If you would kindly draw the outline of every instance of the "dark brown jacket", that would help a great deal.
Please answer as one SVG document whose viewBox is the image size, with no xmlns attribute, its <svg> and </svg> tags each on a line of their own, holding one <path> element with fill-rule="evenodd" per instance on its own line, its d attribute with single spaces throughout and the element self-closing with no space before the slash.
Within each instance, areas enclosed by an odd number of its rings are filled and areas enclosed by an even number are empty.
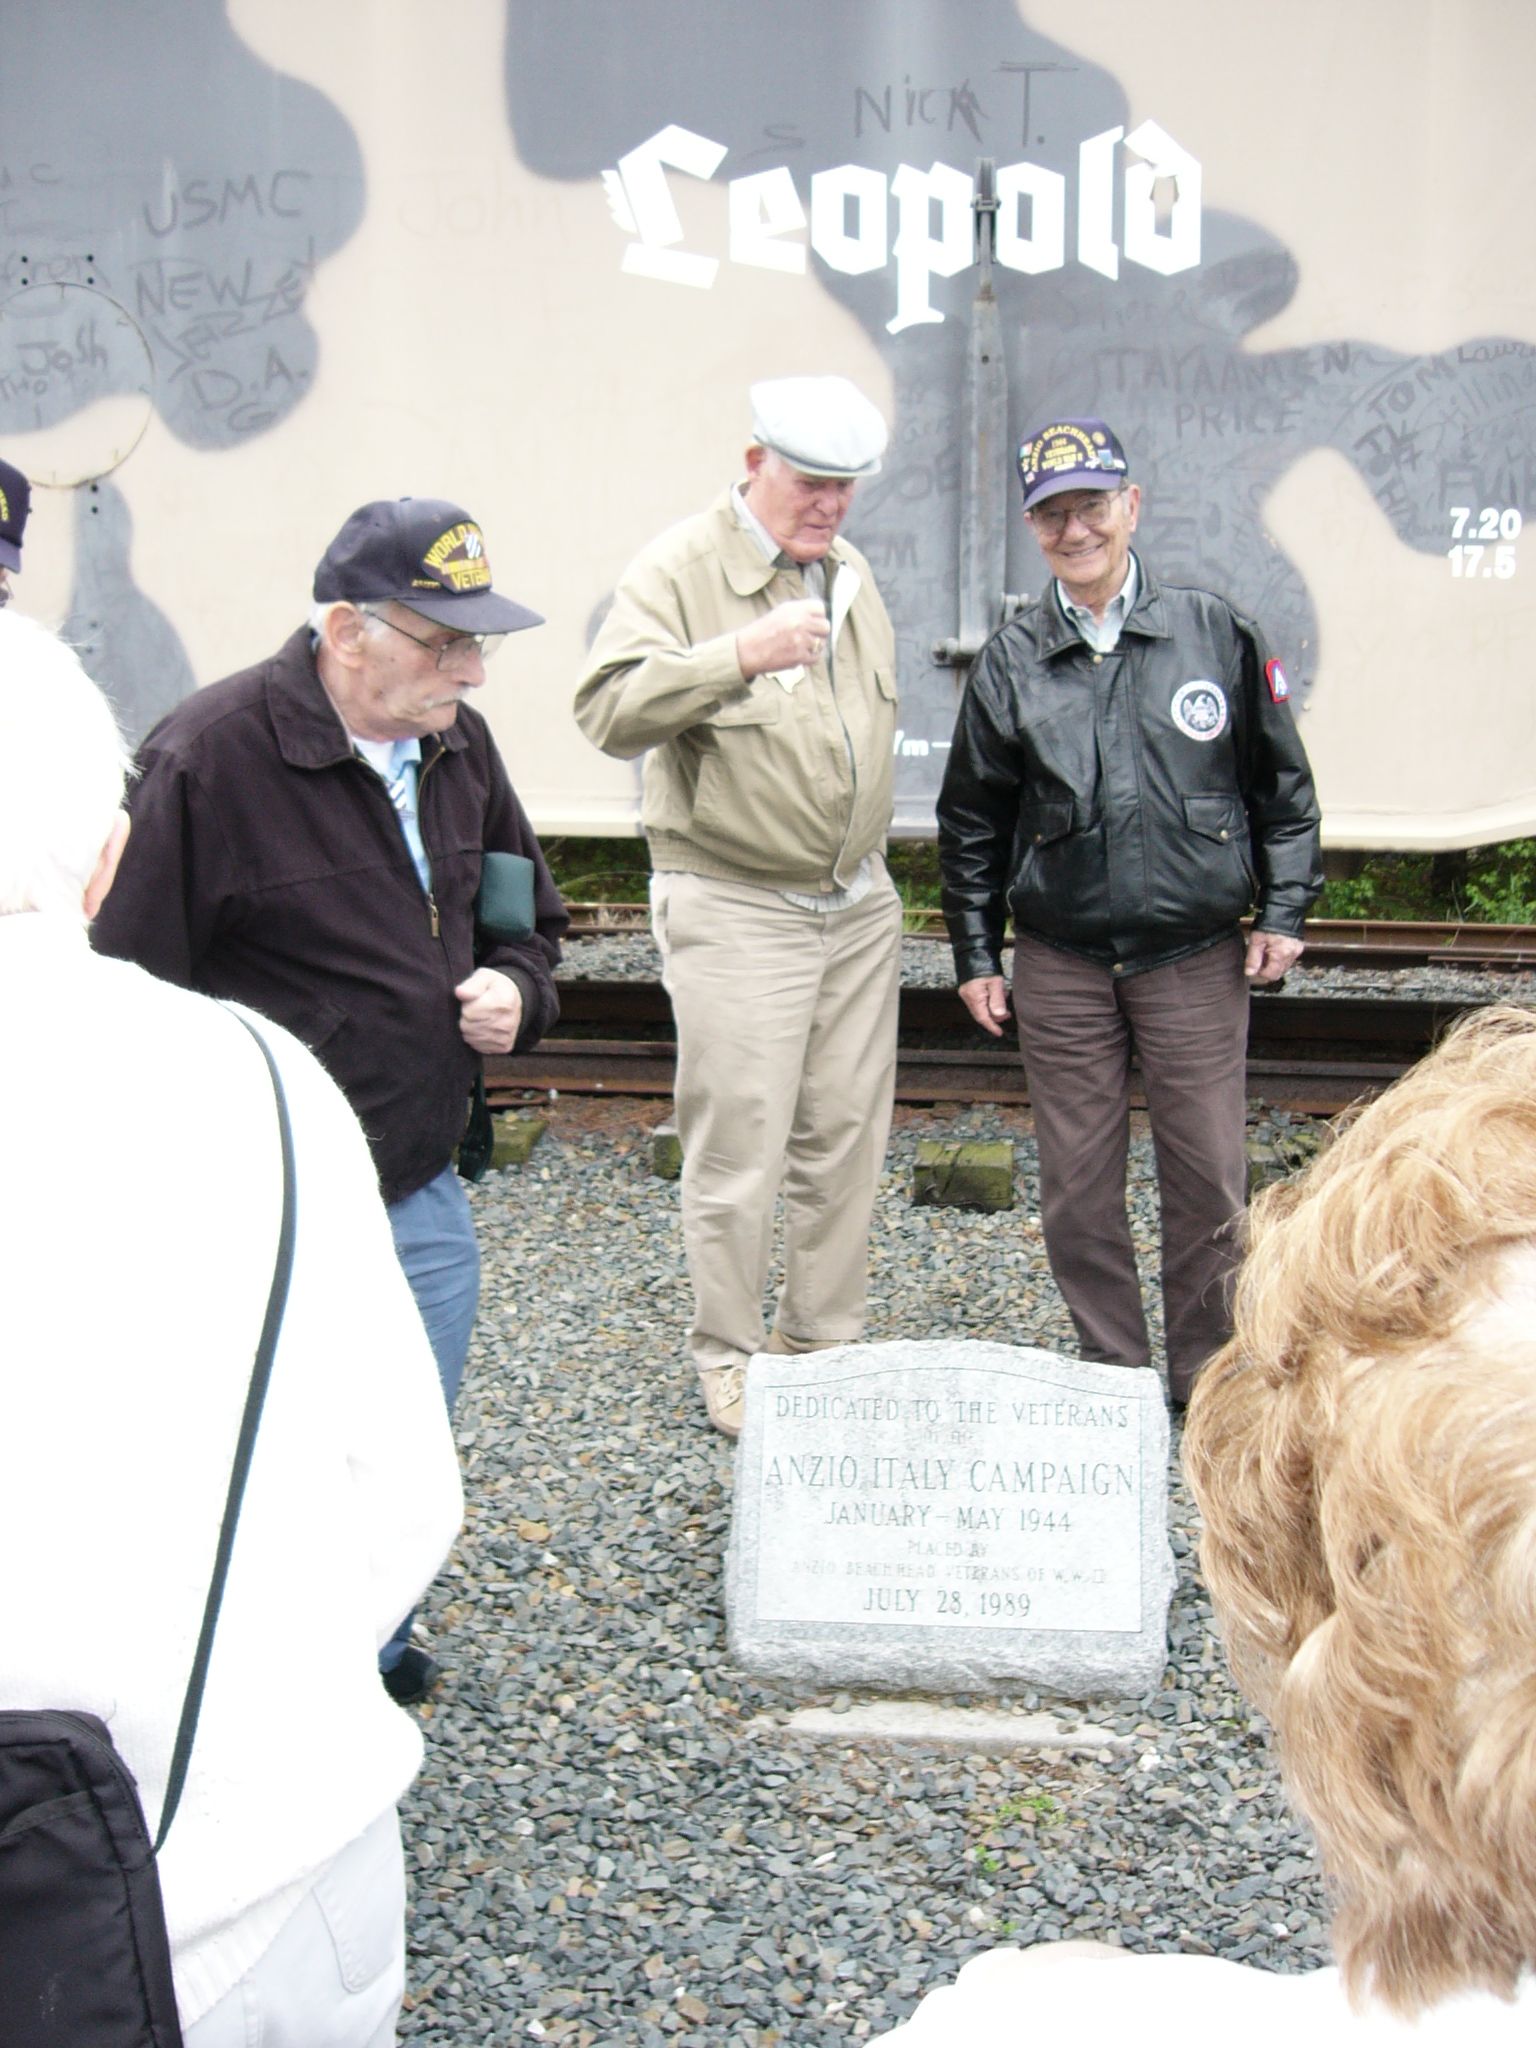
<svg viewBox="0 0 1536 2048">
<path fill-rule="evenodd" d="M 454 989 L 477 965 L 494 967 L 514 979 L 524 998 L 519 1051 L 531 1046 L 559 1015 L 552 973 L 568 918 L 483 718 L 466 706 L 446 734 L 422 741 L 418 810 L 432 875 L 431 897 L 424 893 L 385 786 L 356 754 L 318 679 L 308 631 L 302 628 L 270 659 L 189 697 L 147 736 L 130 800 L 133 828 L 115 886 L 93 928 L 94 945 L 188 988 L 241 1001 L 282 1023 L 313 1050 L 342 1089 L 365 1127 L 387 1202 L 414 1192 L 448 1165 L 463 1131 L 479 1057 L 463 1041 Z M 485 943 L 474 930 L 473 905 L 486 850 L 525 854 L 536 866 L 536 934 L 517 944 Z"/>
</svg>

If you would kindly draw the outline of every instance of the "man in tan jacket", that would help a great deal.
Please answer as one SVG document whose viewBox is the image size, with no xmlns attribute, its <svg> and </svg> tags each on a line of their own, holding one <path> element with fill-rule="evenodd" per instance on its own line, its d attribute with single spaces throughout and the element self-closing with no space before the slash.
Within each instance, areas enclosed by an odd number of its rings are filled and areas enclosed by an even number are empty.
<svg viewBox="0 0 1536 2048">
<path fill-rule="evenodd" d="M 866 561 L 838 536 L 859 478 L 878 471 L 888 432 L 879 412 L 844 378 L 783 378 L 754 385 L 746 477 L 703 514 L 665 532 L 624 573 L 576 696 L 576 716 L 588 738 L 618 759 L 645 755 L 642 817 L 653 859 L 652 916 L 678 1032 L 677 1119 L 683 1150 L 683 1224 L 696 1307 L 689 1342 L 713 1425 L 730 1437 L 740 1433 L 745 1362 L 756 1350 L 800 1351 L 858 1339 L 864 1323 L 869 1222 L 890 1126 L 902 911 L 881 856 L 890 815 L 896 701 L 894 633 Z M 777 1194 L 783 1189 L 785 1278 L 766 1345 L 762 1309 Z"/>
</svg>

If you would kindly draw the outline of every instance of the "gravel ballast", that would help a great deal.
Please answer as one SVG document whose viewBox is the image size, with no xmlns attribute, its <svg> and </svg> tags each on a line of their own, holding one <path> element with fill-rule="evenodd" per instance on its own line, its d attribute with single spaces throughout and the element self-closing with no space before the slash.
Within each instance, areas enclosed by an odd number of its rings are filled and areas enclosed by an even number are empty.
<svg viewBox="0 0 1536 2048">
<path fill-rule="evenodd" d="M 1325 1961 L 1323 1906 L 1307 1834 L 1288 1816 L 1258 1728 L 1224 1672 L 1191 1562 L 1191 1506 L 1175 1477 L 1172 1521 L 1179 1575 L 1164 1684 L 1141 1702 L 980 1701 L 975 1706 L 1105 1730 L 1103 1746 L 1081 1752 L 917 1753 L 792 1734 L 791 1710 L 810 1704 L 859 1720 L 847 1695 L 795 1696 L 731 1668 L 721 1606 L 733 1449 L 709 1430 L 681 1348 L 688 1307 L 674 1184 L 650 1174 L 648 1133 L 663 1104 L 559 1105 L 528 1167 L 491 1174 L 473 1194 L 486 1267 L 482 1313 L 457 1419 L 469 1508 L 464 1534 L 424 1613 L 447 1678 L 424 1716 L 428 1761 L 402 1816 L 412 1882 L 410 1996 L 401 2039 L 417 2043 L 834 2044 L 882 2033 L 979 1946 L 1089 1935 L 1135 1948 L 1209 1951 L 1287 1970 Z M 876 1219 L 869 1337 L 966 1335 L 1070 1350 L 1069 1327 L 1044 1263 L 1026 1114 L 972 1108 L 957 1115 L 900 1111 Z M 910 1206 L 908 1190 L 919 1137 L 1014 1136 L 1021 1163 L 1021 1207 L 998 1216 Z M 1138 1134 L 1132 1159 L 1138 1236 L 1151 1244 L 1149 1144 Z"/>
<path fill-rule="evenodd" d="M 424 1717 L 427 1765 L 402 1814 L 412 1887 L 410 1987 L 401 2040 L 439 2044 L 837 2044 L 882 2034 L 981 1946 L 1088 1935 L 1133 1949 L 1205 1951 L 1284 1971 L 1326 1962 L 1326 1913 L 1308 1832 L 1289 1815 L 1259 1725 L 1227 1677 L 1193 1561 L 1194 1515 L 1173 1454 L 1171 1526 L 1179 1576 L 1162 1685 L 1140 1701 L 990 1700 L 961 1703 L 1086 1737 L 1090 1747 L 920 1751 L 883 1744 L 862 1695 L 796 1695 L 735 1671 L 726 1653 L 722 1593 L 733 1447 L 710 1431 L 682 1349 L 688 1306 L 675 1185 L 651 1174 L 649 1135 L 668 1103 L 563 1100 L 527 1166 L 492 1174 L 472 1194 L 485 1263 L 482 1310 L 457 1420 L 469 1510 L 463 1536 L 423 1615 L 448 1676 Z M 1072 1351 L 1071 1330 L 1044 1260 L 1028 1112 L 977 1106 L 959 1111 L 898 1109 L 872 1241 L 870 1339 L 958 1335 Z M 997 1215 L 912 1206 L 908 1197 L 918 1141 L 1009 1136 L 1019 1147 L 1019 1207 Z M 1533 999 L 1533 977 L 1423 969 L 1366 978 L 1339 972 L 1292 974 L 1292 990 Z M 565 975 L 654 978 L 655 955 L 646 937 L 573 942 Z M 1155 1318 L 1156 1202 L 1144 1119 L 1134 1119 L 1130 1201 Z M 909 940 L 907 980 L 947 981 L 947 949 Z M 795 1732 L 792 1714 L 823 1728 L 844 1722 L 851 1739 Z"/>
</svg>

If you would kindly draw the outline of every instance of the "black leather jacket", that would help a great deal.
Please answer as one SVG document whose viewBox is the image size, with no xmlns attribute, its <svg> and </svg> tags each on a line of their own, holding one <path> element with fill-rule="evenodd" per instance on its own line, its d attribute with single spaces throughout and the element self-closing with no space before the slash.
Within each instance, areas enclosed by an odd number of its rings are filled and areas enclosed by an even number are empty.
<svg viewBox="0 0 1536 2048">
<path fill-rule="evenodd" d="M 1250 908 L 1264 930 L 1298 937 L 1321 882 L 1318 810 L 1311 775 L 1280 676 L 1258 628 L 1211 592 L 1158 585 L 1139 561 L 1139 591 L 1114 652 L 1098 656 L 1082 641 L 1051 588 L 995 634 L 980 653 L 962 701 L 938 808 L 944 907 L 960 982 L 999 972 L 1006 912 L 1016 929 L 1124 974 L 1163 965 L 1233 934 Z"/>
</svg>

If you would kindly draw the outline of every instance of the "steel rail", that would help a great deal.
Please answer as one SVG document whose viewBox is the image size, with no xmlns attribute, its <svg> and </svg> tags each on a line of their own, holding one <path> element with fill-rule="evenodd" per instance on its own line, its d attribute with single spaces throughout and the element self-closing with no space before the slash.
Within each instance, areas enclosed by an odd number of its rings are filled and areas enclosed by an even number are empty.
<svg viewBox="0 0 1536 2048">
<path fill-rule="evenodd" d="M 1273 995 L 1257 997 L 1251 1007 L 1248 1052 L 1249 1095 L 1270 1107 L 1311 1114 L 1333 1114 L 1379 1091 L 1410 1066 L 1472 1002 Z M 670 1009 L 664 990 L 652 982 L 562 982 L 562 1026 L 530 1054 L 487 1060 L 487 1085 L 492 1104 L 503 1107 L 529 1093 L 557 1092 L 670 1097 L 675 1068 Z M 1013 1039 L 990 1043 L 969 1023 L 951 991 L 907 988 L 902 990 L 896 1096 L 900 1102 L 990 1102 L 1023 1106 L 1029 1094 Z M 651 1036 L 608 1036 L 615 1025 Z"/>
<path fill-rule="evenodd" d="M 1307 964 L 1317 966 L 1401 967 L 1436 964 L 1517 969 L 1536 968 L 1536 927 L 1470 923 L 1436 923 L 1384 920 L 1317 920 L 1306 924 Z M 649 930 L 649 909 L 644 903 L 571 904 L 573 938 L 641 932 Z M 937 943 L 946 939 L 940 913 L 931 909 L 907 912 L 908 936 Z"/>
</svg>

